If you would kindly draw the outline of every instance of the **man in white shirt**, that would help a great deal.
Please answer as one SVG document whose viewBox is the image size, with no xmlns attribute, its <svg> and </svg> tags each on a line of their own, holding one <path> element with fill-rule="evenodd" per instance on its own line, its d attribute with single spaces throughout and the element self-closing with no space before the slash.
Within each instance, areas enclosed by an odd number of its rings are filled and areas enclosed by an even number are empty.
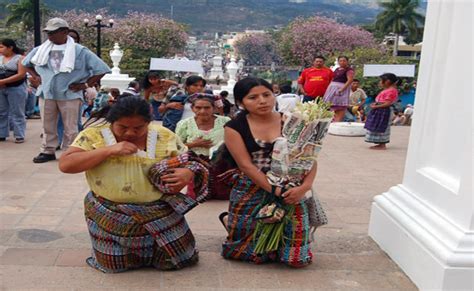
<svg viewBox="0 0 474 291">
<path fill-rule="evenodd" d="M 295 107 L 298 102 L 301 102 L 301 98 L 298 95 L 291 93 L 291 87 L 289 84 L 285 84 L 280 86 L 280 90 L 281 94 L 276 97 L 277 100 L 278 112 L 284 113 L 291 112 Z"/>
</svg>

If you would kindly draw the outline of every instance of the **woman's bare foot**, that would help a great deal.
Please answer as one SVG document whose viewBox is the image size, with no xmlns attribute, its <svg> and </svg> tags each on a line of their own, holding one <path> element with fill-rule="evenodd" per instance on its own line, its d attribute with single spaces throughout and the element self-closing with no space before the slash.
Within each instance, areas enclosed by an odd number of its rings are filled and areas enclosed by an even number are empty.
<svg viewBox="0 0 474 291">
<path fill-rule="evenodd" d="M 219 215 L 219 219 L 222 224 L 227 231 L 228 220 L 228 216 L 229 214 L 228 212 L 224 212 Z"/>
<path fill-rule="evenodd" d="M 379 145 L 372 146 L 368 149 L 379 150 L 385 150 L 387 149 L 385 144 L 377 144 Z"/>
</svg>

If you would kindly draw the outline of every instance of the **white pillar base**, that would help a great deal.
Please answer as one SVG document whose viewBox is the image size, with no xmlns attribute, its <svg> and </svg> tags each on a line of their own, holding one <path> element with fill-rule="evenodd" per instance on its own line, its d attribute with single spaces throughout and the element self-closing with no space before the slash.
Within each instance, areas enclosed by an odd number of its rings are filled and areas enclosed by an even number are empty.
<svg viewBox="0 0 474 291">
<path fill-rule="evenodd" d="M 404 271 L 421 290 L 474 290 L 474 232 L 463 229 L 454 223 L 447 217 L 434 209 L 428 204 L 421 200 L 403 185 L 393 186 L 388 192 L 375 197 L 372 207 L 369 230 L 369 234 L 377 243 Z"/>
</svg>

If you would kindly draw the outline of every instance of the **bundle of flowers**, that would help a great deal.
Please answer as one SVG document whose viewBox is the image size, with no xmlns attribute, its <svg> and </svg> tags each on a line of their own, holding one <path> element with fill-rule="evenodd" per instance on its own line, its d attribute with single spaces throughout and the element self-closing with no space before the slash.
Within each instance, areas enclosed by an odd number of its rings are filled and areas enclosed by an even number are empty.
<svg viewBox="0 0 474 291">
<path fill-rule="evenodd" d="M 330 110 L 331 103 L 311 101 L 313 102 L 299 103 L 293 111 L 286 115 L 282 133 L 282 137 L 278 138 L 275 142 L 272 154 L 271 170 L 267 174 L 267 178 L 271 185 L 287 189 L 301 185 L 305 177 L 311 170 L 322 148 L 322 141 L 327 133 L 334 114 Z M 258 235 L 255 252 L 260 253 L 277 250 L 281 243 L 283 236 L 283 225 L 291 220 L 294 210 L 294 206 L 284 204 L 281 198 L 275 196 L 268 199 L 258 214 L 256 219 L 259 219 L 255 233 L 255 239 Z M 274 212 L 270 216 L 269 209 Z M 285 215 L 281 215 L 283 210 Z"/>
</svg>

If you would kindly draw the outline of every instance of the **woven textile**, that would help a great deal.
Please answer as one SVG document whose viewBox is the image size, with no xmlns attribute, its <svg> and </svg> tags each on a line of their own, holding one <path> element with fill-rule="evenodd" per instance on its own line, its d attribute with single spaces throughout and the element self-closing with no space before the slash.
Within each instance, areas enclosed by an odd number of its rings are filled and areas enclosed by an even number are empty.
<svg viewBox="0 0 474 291">
<path fill-rule="evenodd" d="M 375 109 L 371 110 L 367 119 L 365 126 L 367 130 L 365 138 L 365 141 L 369 143 L 381 144 L 385 144 L 390 142 L 390 133 L 391 135 L 390 122 L 392 113 L 390 108 L 382 108 L 380 109 Z"/>
<path fill-rule="evenodd" d="M 153 267 L 163 270 L 170 270 L 179 269 L 197 262 L 198 258 L 198 253 L 195 247 L 195 240 L 183 216 L 175 211 L 167 203 L 160 200 L 154 202 L 138 204 L 115 203 L 96 196 L 91 191 L 86 197 L 84 202 L 86 219 L 92 243 L 92 257 L 87 260 L 88 264 L 106 273 L 120 272 L 141 267 Z"/>
<path fill-rule="evenodd" d="M 271 156 L 273 148 L 273 143 L 271 143 L 259 140 L 260 139 L 255 139 L 256 144 L 261 147 L 261 149 L 257 151 L 251 153 L 252 162 L 261 172 L 265 173 L 269 171 L 271 166 Z"/>
<path fill-rule="evenodd" d="M 223 245 L 222 254 L 224 258 L 262 263 L 270 261 L 278 261 L 293 267 L 302 267 L 310 264 L 312 260 L 311 243 L 311 233 L 308 209 L 307 204 L 303 201 L 296 205 L 294 214 L 292 218 L 284 227 L 284 242 L 281 248 L 277 251 L 258 255 L 254 252 L 256 240 L 254 236 L 255 229 L 257 222 L 255 218 L 260 209 L 268 202 L 270 194 L 257 186 L 247 177 L 242 174 L 234 174 L 233 179 L 234 183 L 230 198 L 228 222 L 228 229 L 229 233 L 227 238 Z"/>
<path fill-rule="evenodd" d="M 364 128 L 372 132 L 380 133 L 384 133 L 389 125 L 390 123 L 391 110 L 389 106 L 385 108 L 381 108 L 373 109 L 369 112 Z"/>
<path fill-rule="evenodd" d="M 151 183 L 164 194 L 176 194 L 166 184 L 161 181 L 161 176 L 165 174 L 168 171 L 174 168 L 189 168 L 194 174 L 193 184 L 197 202 L 204 201 L 208 195 L 208 190 L 209 172 L 208 170 L 209 164 L 205 161 L 196 156 L 193 152 L 187 152 L 180 155 L 160 161 L 152 166 L 149 171 L 149 178 Z"/>
<path fill-rule="evenodd" d="M 367 130 L 365 137 L 365 142 L 379 144 L 386 144 L 390 142 L 390 140 L 391 126 L 389 125 L 383 133 L 374 132 Z"/>
</svg>

